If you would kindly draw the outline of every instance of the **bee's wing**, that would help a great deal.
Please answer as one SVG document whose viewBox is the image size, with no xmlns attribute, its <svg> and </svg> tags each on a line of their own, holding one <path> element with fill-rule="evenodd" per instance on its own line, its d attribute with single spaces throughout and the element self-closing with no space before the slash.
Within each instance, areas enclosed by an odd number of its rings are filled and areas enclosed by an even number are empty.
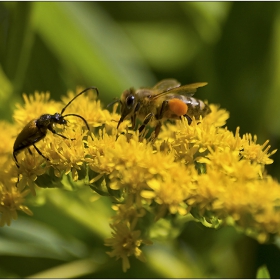
<svg viewBox="0 0 280 280">
<path fill-rule="evenodd" d="M 156 84 L 152 89 L 156 91 L 158 92 L 156 93 L 163 93 L 163 92 L 171 90 L 171 89 L 179 87 L 182 84 L 175 79 L 164 79 Z"/>
<path fill-rule="evenodd" d="M 206 82 L 202 82 L 200 83 L 195 83 L 187 85 L 182 86 L 180 87 L 172 88 L 163 92 L 156 94 L 152 97 L 154 100 L 166 94 L 175 94 L 182 95 L 193 96 L 197 89 L 197 88 L 202 87 L 208 84 Z"/>
<path fill-rule="evenodd" d="M 157 95 L 168 91 L 174 88 L 176 88 L 180 86 L 180 84 L 177 80 L 173 79 L 164 79 L 157 83 L 156 85 L 151 88 L 141 88 L 137 89 L 137 94 L 140 96 L 148 96 L 146 95 L 153 96 L 157 96 Z"/>
</svg>

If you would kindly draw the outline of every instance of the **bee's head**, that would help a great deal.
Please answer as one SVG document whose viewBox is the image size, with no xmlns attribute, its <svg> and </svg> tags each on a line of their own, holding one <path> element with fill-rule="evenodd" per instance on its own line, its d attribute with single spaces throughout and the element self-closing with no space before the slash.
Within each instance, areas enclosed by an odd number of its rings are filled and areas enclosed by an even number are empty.
<svg viewBox="0 0 280 280">
<path fill-rule="evenodd" d="M 124 120 L 125 118 L 129 117 L 135 112 L 135 108 L 137 103 L 136 95 L 135 94 L 135 90 L 132 88 L 129 89 L 124 91 L 121 96 L 120 100 L 121 108 L 121 117 L 118 123 L 117 129 Z"/>
</svg>

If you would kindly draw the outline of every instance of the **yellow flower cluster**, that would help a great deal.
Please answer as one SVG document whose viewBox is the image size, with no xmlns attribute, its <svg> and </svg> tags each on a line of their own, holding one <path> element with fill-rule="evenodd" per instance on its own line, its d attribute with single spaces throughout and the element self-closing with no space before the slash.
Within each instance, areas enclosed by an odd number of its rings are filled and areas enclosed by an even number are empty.
<svg viewBox="0 0 280 280">
<path fill-rule="evenodd" d="M 149 230 L 157 220 L 170 214 L 177 215 L 192 214 L 194 218 L 208 226 L 227 224 L 233 225 L 262 242 L 266 241 L 274 234 L 280 234 L 280 192 L 279 183 L 266 174 L 264 166 L 273 162 L 270 157 L 277 151 L 269 152 L 270 148 L 267 141 L 262 145 L 257 144 L 257 139 L 249 134 L 239 136 L 239 127 L 234 134 L 224 126 L 229 116 L 228 112 L 210 103 L 211 113 L 202 119 L 192 121 L 191 126 L 184 120 L 164 125 L 157 139 L 139 137 L 138 131 L 128 130 L 129 121 L 125 121 L 116 129 L 120 116 L 116 113 L 117 105 L 113 107 L 113 113 L 103 109 L 94 92 L 89 92 L 78 97 L 79 101 L 71 102 L 71 111 L 85 118 L 91 128 L 88 132 L 81 119 L 71 116 L 67 117 L 68 124 L 64 127 L 57 125 L 55 129 L 68 139 L 64 139 L 50 132 L 36 145 L 48 161 L 38 154 L 32 146 L 18 154 L 19 170 L 14 163 L 12 156 L 12 145 L 17 135 L 28 122 L 46 113 L 53 114 L 60 111 L 75 95 L 71 92 L 60 102 L 51 101 L 48 93 L 37 93 L 33 96 L 28 97 L 24 94 L 24 106 L 18 105 L 14 113 L 15 124 L 0 123 L 1 130 L 5 136 L 0 144 L 0 225 L 10 225 L 12 219 L 16 219 L 18 210 L 32 214 L 25 204 L 25 197 L 29 191 L 35 195 L 40 188 L 59 181 L 65 176 L 71 176 L 74 181 L 84 181 L 84 185 L 101 195 L 111 196 L 114 202 L 113 210 L 117 211 L 111 222 L 112 237 L 105 240 L 106 245 L 112 247 L 112 251 L 108 253 L 111 257 L 122 258 L 124 272 L 129 268 L 129 257 L 133 255 L 141 261 L 145 260 L 141 247 L 145 244 L 151 244 L 149 237 Z"/>
<path fill-rule="evenodd" d="M 1 121 L 0 126 L 2 130 L 3 137 L 0 143 L 0 203 L 0 226 L 4 226 L 5 224 L 10 225 L 12 219 L 17 219 L 17 211 L 20 210 L 27 214 L 32 215 L 32 213 L 27 206 L 24 205 L 24 197 L 31 191 L 27 188 L 17 188 L 16 185 L 17 179 L 17 175 L 18 171 L 16 166 L 12 160 L 12 151 L 13 139 L 17 132 L 15 127 L 7 122 Z"/>
</svg>

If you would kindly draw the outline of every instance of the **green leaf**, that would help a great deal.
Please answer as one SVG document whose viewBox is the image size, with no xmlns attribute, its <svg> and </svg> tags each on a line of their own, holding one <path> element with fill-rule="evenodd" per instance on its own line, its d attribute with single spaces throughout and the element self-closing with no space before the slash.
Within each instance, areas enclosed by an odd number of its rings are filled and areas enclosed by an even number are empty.
<svg viewBox="0 0 280 280">
<path fill-rule="evenodd" d="M 52 168 L 50 168 L 48 172 L 42 175 L 38 176 L 35 182 L 39 187 L 44 188 L 63 188 L 64 186 L 62 182 L 62 177 L 56 177 L 54 173 L 54 169 Z"/>
<path fill-rule="evenodd" d="M 77 2 L 34 2 L 34 25 L 35 29 L 42 37 L 45 42 L 55 54 L 65 68 L 84 77 L 88 81 L 94 85 L 103 84 L 103 91 L 120 92 L 132 85 L 139 85 L 148 80 L 152 81 L 152 75 L 141 56 L 125 34 L 111 18 L 95 3 Z"/>
<path fill-rule="evenodd" d="M 74 261 L 48 269 L 32 275 L 29 275 L 28 278 L 43 278 L 47 279 L 56 278 L 69 278 L 71 279 L 81 277 L 85 275 L 90 274 L 95 272 L 100 268 L 100 264 L 92 258 L 88 258 L 90 259 L 86 259 L 78 260 Z"/>
<path fill-rule="evenodd" d="M 269 279 L 271 278 L 268 270 L 266 266 L 267 265 L 264 265 L 260 267 L 259 268 L 257 272 L 257 279 Z"/>
<path fill-rule="evenodd" d="M 5 227 L 1 229 L 0 238 L 0 255 L 9 255 L 29 257 L 40 257 L 64 260 L 69 260 L 74 257 L 78 257 L 80 258 L 88 255 L 87 245 L 70 235 L 61 234 L 58 230 L 50 225 L 40 222 L 32 218 L 21 217 L 21 218 L 13 223 L 12 227 Z"/>
</svg>

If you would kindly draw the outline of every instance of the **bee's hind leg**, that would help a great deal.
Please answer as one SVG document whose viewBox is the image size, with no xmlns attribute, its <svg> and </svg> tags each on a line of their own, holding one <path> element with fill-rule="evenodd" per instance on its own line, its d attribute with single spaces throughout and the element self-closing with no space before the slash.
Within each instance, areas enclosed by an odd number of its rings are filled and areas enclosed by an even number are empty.
<svg viewBox="0 0 280 280">
<path fill-rule="evenodd" d="M 187 120 L 188 121 L 188 125 L 189 125 L 193 122 L 192 121 L 191 117 L 186 114 L 184 116 Z"/>
<path fill-rule="evenodd" d="M 166 111 L 166 109 L 168 106 L 168 100 L 164 100 L 162 103 L 161 109 L 158 117 L 156 118 L 158 119 L 162 119 L 165 111 Z"/>
</svg>

